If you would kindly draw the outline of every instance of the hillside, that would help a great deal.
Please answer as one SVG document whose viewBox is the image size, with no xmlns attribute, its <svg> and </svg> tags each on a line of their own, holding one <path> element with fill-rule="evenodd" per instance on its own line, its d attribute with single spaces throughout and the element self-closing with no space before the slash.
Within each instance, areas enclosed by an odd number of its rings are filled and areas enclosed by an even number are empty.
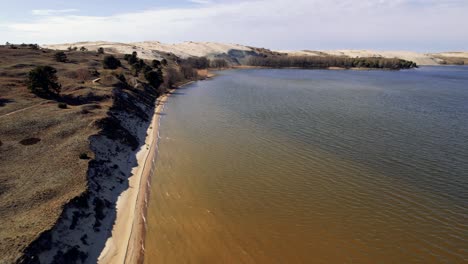
<svg viewBox="0 0 468 264">
<path fill-rule="evenodd" d="M 0 263 L 12 263 L 20 259 L 19 263 L 36 263 L 38 259 L 45 263 L 69 263 L 70 259 L 85 258 L 92 262 L 97 258 L 110 234 L 116 213 L 116 201 L 121 192 L 128 188 L 128 179 L 131 175 L 131 168 L 136 165 L 135 154 L 144 144 L 148 127 L 152 118 L 158 96 L 164 93 L 167 83 L 158 88 L 150 85 L 143 74 L 135 74 L 134 68 L 123 59 L 123 54 L 116 55 L 123 65 L 114 70 L 103 68 L 103 59 L 108 54 L 100 54 L 93 51 L 66 51 L 66 62 L 58 62 L 55 58 L 56 50 L 40 49 L 33 45 L 17 45 L 13 46 L 0 46 L 0 212 L 2 223 L 0 227 Z M 62 87 L 60 95 L 37 95 L 30 92 L 26 85 L 27 74 L 36 66 L 51 66 L 56 69 L 58 80 Z M 170 63 L 162 69 L 164 73 L 178 70 L 177 66 Z"/>
<path fill-rule="evenodd" d="M 384 51 L 362 50 L 325 50 L 321 51 L 305 50 L 298 51 L 286 50 L 273 51 L 268 49 L 258 48 L 235 44 L 227 44 L 211 42 L 186 42 L 171 44 L 167 44 L 156 41 L 147 41 L 143 42 L 128 43 L 106 42 L 86 42 L 70 43 L 51 45 L 44 45 L 44 47 L 52 49 L 60 49 L 64 50 L 70 47 L 80 47 L 84 46 L 90 50 L 96 50 L 101 46 L 110 52 L 121 53 L 130 53 L 136 50 L 144 59 L 159 59 L 163 56 L 169 53 L 181 58 L 195 57 L 222 58 L 235 64 L 246 64 L 249 56 L 260 56 L 272 54 L 287 54 L 291 56 L 334 56 L 356 58 L 370 58 L 368 57 L 395 59 L 394 58 L 412 61 L 420 65 L 461 64 L 459 62 L 468 61 L 468 52 L 421 53 L 408 51 Z"/>
</svg>

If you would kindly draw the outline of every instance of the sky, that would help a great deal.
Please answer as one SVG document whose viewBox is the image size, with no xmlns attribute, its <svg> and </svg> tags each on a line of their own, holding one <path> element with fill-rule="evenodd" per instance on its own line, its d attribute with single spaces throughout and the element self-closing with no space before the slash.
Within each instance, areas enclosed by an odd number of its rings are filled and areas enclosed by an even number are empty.
<svg viewBox="0 0 468 264">
<path fill-rule="evenodd" d="M 119 42 L 158 41 L 166 43 L 176 43 L 186 41 L 209 41 L 241 44 L 280 50 L 297 50 L 364 49 L 387 50 L 409 50 L 423 52 L 468 50 L 468 0 L 249 0 L 157 0 L 91 0 L 69 1 L 47 0 L 30 0 L 14 1 L 0 0 L 0 42 L 52 44 L 82 41 L 115 41 Z"/>
</svg>

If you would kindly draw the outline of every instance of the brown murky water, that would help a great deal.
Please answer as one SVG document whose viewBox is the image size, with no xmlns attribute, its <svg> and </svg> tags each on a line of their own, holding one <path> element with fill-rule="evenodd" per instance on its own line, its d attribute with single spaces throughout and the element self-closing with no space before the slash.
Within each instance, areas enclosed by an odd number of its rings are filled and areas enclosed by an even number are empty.
<svg viewBox="0 0 468 264">
<path fill-rule="evenodd" d="M 152 190 L 147 219 L 148 224 L 145 261 L 151 263 L 463 263 L 468 261 L 468 94 L 468 68 L 442 68 L 432 67 L 400 72 L 346 72 L 290 70 L 245 70 L 224 72 L 213 80 L 200 82 L 181 90 L 170 99 L 161 122 L 160 143 L 156 172 L 152 179 Z"/>
</svg>

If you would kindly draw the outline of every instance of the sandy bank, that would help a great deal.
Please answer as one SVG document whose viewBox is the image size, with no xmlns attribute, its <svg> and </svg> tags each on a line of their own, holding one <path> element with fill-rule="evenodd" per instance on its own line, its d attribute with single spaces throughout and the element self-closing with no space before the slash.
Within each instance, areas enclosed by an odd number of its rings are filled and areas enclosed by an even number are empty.
<svg viewBox="0 0 468 264">
<path fill-rule="evenodd" d="M 144 254 L 144 241 L 146 225 L 146 214 L 150 182 L 150 178 L 154 173 L 156 161 L 161 113 L 163 112 L 165 103 L 175 89 L 171 91 L 158 99 L 150 127 L 148 129 L 144 147 L 137 154 L 137 167 L 132 169 L 132 177 L 129 178 L 129 189 L 122 193 L 117 202 L 117 215 L 115 223 L 112 230 L 112 235 L 107 241 L 105 247 L 98 259 L 98 263 L 142 263 Z M 179 87 L 193 83 L 191 81 L 179 86 Z"/>
<path fill-rule="evenodd" d="M 154 113 L 151 124 L 147 132 L 147 137 L 145 141 L 145 147 L 140 150 L 137 154 L 138 167 L 133 168 L 132 173 L 133 176 L 129 178 L 129 188 L 124 192 L 120 196 L 117 203 L 117 217 L 112 230 L 112 235 L 107 241 L 105 247 L 98 260 L 99 263 L 138 263 L 143 249 L 145 222 L 145 215 L 148 189 L 150 176 L 154 169 L 156 151 L 157 145 L 160 115 L 163 110 L 164 105 L 169 95 L 167 94 L 157 100 L 157 106 Z"/>
</svg>

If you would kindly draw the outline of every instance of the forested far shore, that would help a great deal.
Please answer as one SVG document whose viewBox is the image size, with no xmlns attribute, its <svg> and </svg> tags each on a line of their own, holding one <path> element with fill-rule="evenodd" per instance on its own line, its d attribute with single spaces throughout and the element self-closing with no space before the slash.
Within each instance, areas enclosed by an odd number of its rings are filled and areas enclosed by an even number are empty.
<svg viewBox="0 0 468 264">
<path fill-rule="evenodd" d="M 248 62 L 249 66 L 280 68 L 289 68 L 287 67 L 295 68 L 318 69 L 324 69 L 332 67 L 337 67 L 349 69 L 350 68 L 388 69 L 394 70 L 415 68 L 418 66 L 415 62 L 394 58 L 375 58 L 371 57 L 365 58 L 355 58 L 332 56 L 280 56 L 278 57 L 251 57 Z"/>
</svg>

